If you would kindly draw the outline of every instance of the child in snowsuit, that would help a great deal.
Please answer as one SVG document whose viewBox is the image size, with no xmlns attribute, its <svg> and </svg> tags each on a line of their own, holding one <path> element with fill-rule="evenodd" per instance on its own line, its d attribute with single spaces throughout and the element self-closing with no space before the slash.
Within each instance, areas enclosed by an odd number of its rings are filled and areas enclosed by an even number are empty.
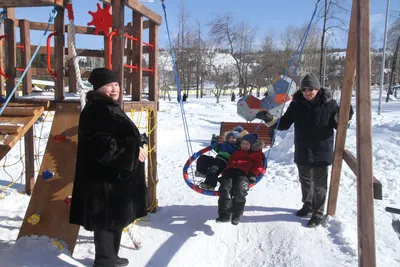
<svg viewBox="0 0 400 267">
<path fill-rule="evenodd" d="M 263 165 L 263 154 L 262 149 L 264 146 L 264 142 L 258 139 L 257 134 L 247 134 L 241 138 L 241 148 L 233 154 L 229 159 L 226 167 L 223 171 L 220 181 L 218 207 L 218 212 L 219 216 L 216 220 L 216 222 L 227 222 L 231 221 L 232 225 L 236 225 L 240 222 L 240 217 L 243 213 L 245 205 L 247 193 L 249 189 L 249 184 L 255 182 L 257 176 L 262 173 Z"/>
<path fill-rule="evenodd" d="M 205 181 L 199 184 L 200 188 L 208 190 L 212 190 L 216 186 L 218 181 L 218 177 L 226 166 L 231 154 L 235 152 L 238 148 L 237 140 L 239 137 L 240 133 L 236 131 L 230 131 L 225 133 L 224 140 L 226 140 L 222 143 L 218 143 L 218 136 L 213 135 L 211 142 L 211 147 L 214 151 L 218 153 L 216 157 L 205 155 L 201 155 L 197 161 L 196 170 L 196 176 L 201 176 L 206 177 Z"/>
</svg>

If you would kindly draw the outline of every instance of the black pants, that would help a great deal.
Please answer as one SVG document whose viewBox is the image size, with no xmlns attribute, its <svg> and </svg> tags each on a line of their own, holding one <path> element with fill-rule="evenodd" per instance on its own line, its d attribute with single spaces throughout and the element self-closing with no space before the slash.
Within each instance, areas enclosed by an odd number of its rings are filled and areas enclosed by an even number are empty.
<svg viewBox="0 0 400 267">
<path fill-rule="evenodd" d="M 211 156 L 205 155 L 201 155 L 197 161 L 196 168 L 200 173 L 206 174 L 206 176 L 205 183 L 206 183 L 211 186 L 215 187 L 216 186 L 218 181 L 218 177 L 225 168 L 227 164 L 225 161 L 219 158 L 215 158 Z"/>
<path fill-rule="evenodd" d="M 312 215 L 318 217 L 322 217 L 324 211 L 324 207 L 326 198 L 327 190 L 328 166 L 319 166 L 297 165 L 298 168 L 301 186 L 303 207 L 310 209 L 312 211 Z"/>
<path fill-rule="evenodd" d="M 232 215 L 233 217 L 237 217 L 242 215 L 243 213 L 249 188 L 249 180 L 246 174 L 242 170 L 238 169 L 229 169 L 223 176 L 220 181 L 218 207 L 218 212 L 220 216 Z"/>
<path fill-rule="evenodd" d="M 116 261 L 120 246 L 121 237 L 123 229 L 119 230 L 112 230 L 101 229 L 97 230 L 94 230 L 95 257 L 94 267 L 115 267 L 115 261 Z"/>
</svg>

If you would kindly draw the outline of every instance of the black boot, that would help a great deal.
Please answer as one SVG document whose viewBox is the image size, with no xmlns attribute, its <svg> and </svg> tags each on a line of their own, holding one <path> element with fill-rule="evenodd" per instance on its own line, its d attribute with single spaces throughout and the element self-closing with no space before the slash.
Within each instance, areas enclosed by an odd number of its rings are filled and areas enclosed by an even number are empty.
<svg viewBox="0 0 400 267">
<path fill-rule="evenodd" d="M 323 220 L 323 218 L 314 216 L 313 215 L 307 224 L 307 227 L 312 228 L 318 227 L 322 222 Z"/>
<path fill-rule="evenodd" d="M 239 224 L 240 220 L 240 215 L 233 215 L 231 221 L 232 225 L 236 225 L 235 226 Z"/>
<path fill-rule="evenodd" d="M 219 213 L 219 216 L 216 220 L 217 223 L 221 223 L 228 222 L 232 219 L 231 218 L 230 214 L 225 213 L 221 213 L 220 215 Z"/>
<path fill-rule="evenodd" d="M 128 266 L 129 262 L 130 261 L 126 258 L 120 258 L 118 255 L 115 262 L 115 267 L 121 267 Z"/>
<path fill-rule="evenodd" d="M 307 216 L 311 214 L 311 209 L 307 207 L 305 207 L 303 206 L 300 210 L 296 211 L 295 214 L 298 217 L 303 217 Z"/>
</svg>

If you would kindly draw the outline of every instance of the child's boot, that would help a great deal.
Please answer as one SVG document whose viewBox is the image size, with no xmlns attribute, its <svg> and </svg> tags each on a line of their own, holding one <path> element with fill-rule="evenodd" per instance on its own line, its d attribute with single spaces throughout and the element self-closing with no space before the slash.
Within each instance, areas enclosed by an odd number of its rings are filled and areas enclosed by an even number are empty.
<svg viewBox="0 0 400 267">
<path fill-rule="evenodd" d="M 195 172 L 195 176 L 198 177 L 205 178 L 206 176 L 206 175 L 196 170 Z"/>
<path fill-rule="evenodd" d="M 214 187 L 210 185 L 205 182 L 201 182 L 199 185 L 200 188 L 207 190 L 213 190 L 214 188 Z"/>
</svg>

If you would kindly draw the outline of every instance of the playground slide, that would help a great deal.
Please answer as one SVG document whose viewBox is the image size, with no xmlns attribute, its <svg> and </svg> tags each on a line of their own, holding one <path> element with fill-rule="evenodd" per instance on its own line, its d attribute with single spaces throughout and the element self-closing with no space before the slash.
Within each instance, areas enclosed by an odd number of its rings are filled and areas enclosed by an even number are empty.
<svg viewBox="0 0 400 267">
<path fill-rule="evenodd" d="M 50 134 L 41 166 L 31 198 L 18 238 L 32 235 L 45 236 L 66 242 L 71 253 L 73 252 L 80 226 L 69 224 L 69 206 L 68 197 L 71 196 L 75 171 L 75 163 L 77 144 L 78 125 L 80 112 L 80 105 L 77 103 L 60 103 L 56 105 L 56 109 Z"/>
</svg>

